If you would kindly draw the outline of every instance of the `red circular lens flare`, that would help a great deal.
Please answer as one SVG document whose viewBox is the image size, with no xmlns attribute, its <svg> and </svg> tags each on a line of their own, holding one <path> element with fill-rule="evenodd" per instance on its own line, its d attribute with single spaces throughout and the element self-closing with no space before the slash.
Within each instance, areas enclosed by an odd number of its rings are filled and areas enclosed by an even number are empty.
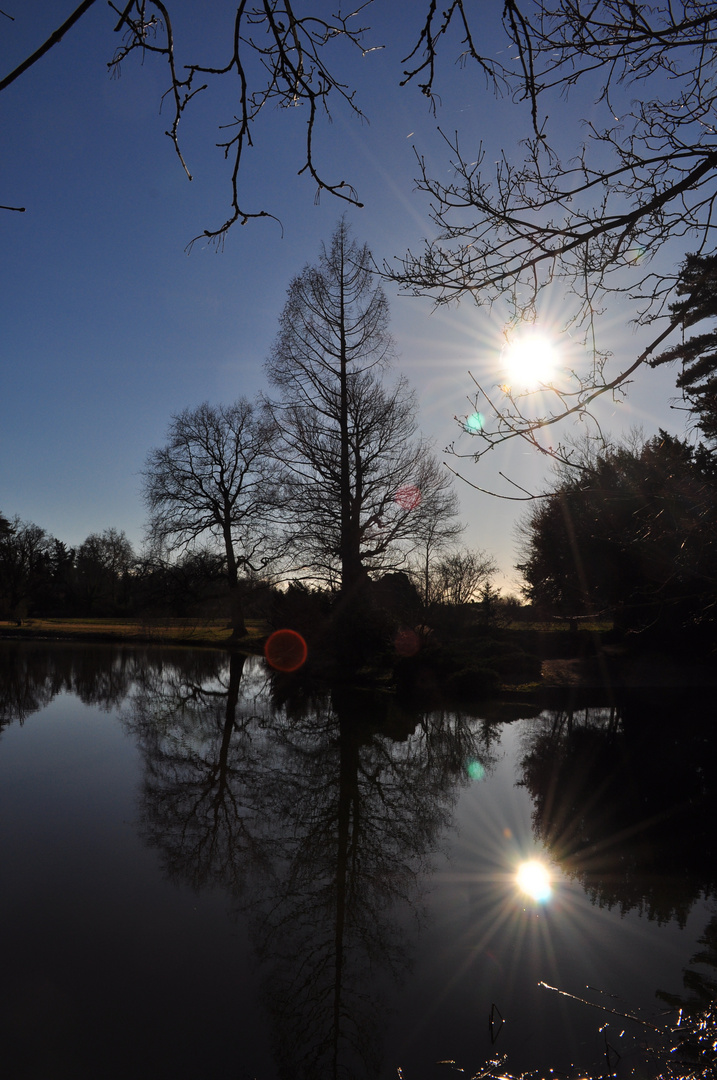
<svg viewBox="0 0 717 1080">
<path fill-rule="evenodd" d="M 420 639 L 417 633 L 410 629 L 400 629 L 394 639 L 394 647 L 397 654 L 401 656 L 408 657 L 416 655 L 420 648 Z"/>
<path fill-rule="evenodd" d="M 408 485 L 399 489 L 396 493 L 395 500 L 402 509 L 407 510 L 412 510 L 418 507 L 421 501 L 421 492 L 416 486 Z"/>
<path fill-rule="evenodd" d="M 282 672 L 293 672 L 299 669 L 307 659 L 308 649 L 306 642 L 298 632 L 288 629 L 281 629 L 272 633 L 267 640 L 264 647 L 265 656 L 269 664 L 275 669 Z"/>
</svg>

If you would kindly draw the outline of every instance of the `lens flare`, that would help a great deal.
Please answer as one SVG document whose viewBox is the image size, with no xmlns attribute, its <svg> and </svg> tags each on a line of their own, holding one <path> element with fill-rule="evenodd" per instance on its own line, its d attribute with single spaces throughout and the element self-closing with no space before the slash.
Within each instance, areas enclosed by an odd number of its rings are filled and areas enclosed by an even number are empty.
<svg viewBox="0 0 717 1080">
<path fill-rule="evenodd" d="M 288 629 L 281 629 L 272 633 L 267 640 L 264 647 L 265 656 L 269 664 L 276 670 L 287 673 L 296 671 L 305 663 L 308 653 L 308 648 L 306 642 L 298 632 Z"/>
<path fill-rule="evenodd" d="M 480 781 L 485 778 L 485 768 L 478 760 L 470 760 L 467 764 L 467 771 L 468 775 L 471 779 Z"/>
<path fill-rule="evenodd" d="M 475 412 L 467 417 L 464 427 L 467 432 L 471 434 L 476 434 L 483 430 L 484 426 L 484 417 L 482 413 L 478 412 Z"/>
<path fill-rule="evenodd" d="M 537 860 L 531 860 L 521 864 L 518 868 L 516 878 L 519 889 L 538 903 L 542 903 L 548 900 L 552 894 L 549 873 L 545 866 Z"/>
<path fill-rule="evenodd" d="M 396 503 L 404 510 L 411 510 L 415 509 L 420 505 L 421 499 L 421 492 L 415 485 L 407 485 L 397 490 L 394 498 Z"/>
<path fill-rule="evenodd" d="M 625 257 L 627 262 L 634 265 L 643 261 L 647 253 L 647 250 L 644 245 L 635 242 L 628 250 Z"/>
<path fill-rule="evenodd" d="M 396 652 L 399 656 L 410 657 L 416 655 L 420 649 L 420 639 L 418 634 L 412 629 L 404 628 L 398 631 L 394 638 L 394 647 Z"/>
</svg>

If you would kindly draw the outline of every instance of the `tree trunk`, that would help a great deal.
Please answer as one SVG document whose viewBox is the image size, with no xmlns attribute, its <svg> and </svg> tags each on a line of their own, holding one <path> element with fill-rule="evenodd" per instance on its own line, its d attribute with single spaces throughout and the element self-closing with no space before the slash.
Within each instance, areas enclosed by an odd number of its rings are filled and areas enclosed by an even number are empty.
<svg viewBox="0 0 717 1080">
<path fill-rule="evenodd" d="M 341 591 L 344 596 L 351 596 L 356 592 L 363 577 L 360 553 L 360 521 L 354 511 L 354 504 L 360 504 L 357 493 L 352 491 L 349 412 L 348 367 L 345 318 L 346 314 L 344 248 L 342 243 L 339 282 L 339 314 L 340 364 L 339 380 L 340 384 L 340 493 L 341 515 Z"/>
<path fill-rule="evenodd" d="M 227 575 L 229 594 L 230 625 L 232 630 L 232 639 L 239 639 L 245 637 L 247 633 L 244 617 L 244 609 L 241 586 L 239 581 L 237 563 L 235 555 L 229 526 L 227 524 L 223 529 L 227 562 Z"/>
</svg>

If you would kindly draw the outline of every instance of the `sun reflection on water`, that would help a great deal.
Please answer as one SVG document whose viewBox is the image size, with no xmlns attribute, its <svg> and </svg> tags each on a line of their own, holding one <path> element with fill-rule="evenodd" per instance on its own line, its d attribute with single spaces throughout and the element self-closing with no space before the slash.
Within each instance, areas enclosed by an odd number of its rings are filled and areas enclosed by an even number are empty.
<svg viewBox="0 0 717 1080">
<path fill-rule="evenodd" d="M 552 897 L 552 890 L 549 871 L 544 864 L 537 860 L 533 859 L 520 864 L 517 871 L 516 878 L 517 885 L 521 891 L 538 903 L 545 903 Z"/>
</svg>

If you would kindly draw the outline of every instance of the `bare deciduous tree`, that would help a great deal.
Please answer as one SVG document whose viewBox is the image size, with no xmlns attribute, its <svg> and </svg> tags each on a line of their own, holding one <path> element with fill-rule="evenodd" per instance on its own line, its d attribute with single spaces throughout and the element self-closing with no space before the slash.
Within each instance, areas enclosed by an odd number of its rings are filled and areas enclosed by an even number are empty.
<svg viewBox="0 0 717 1080">
<path fill-rule="evenodd" d="M 495 573 L 497 569 L 494 559 L 482 550 L 461 549 L 444 556 L 435 567 L 433 588 L 435 599 L 441 603 L 458 606 L 477 600 L 481 587 L 485 585 Z"/>
<path fill-rule="evenodd" d="M 166 549 L 191 549 L 199 540 L 214 539 L 223 551 L 230 597 L 233 635 L 238 638 L 246 634 L 241 575 L 263 572 L 277 553 L 272 534 L 271 512 L 274 487 L 266 454 L 272 430 L 268 418 L 243 398 L 229 406 L 212 406 L 206 403 L 172 417 L 166 445 L 149 453 L 143 473 L 145 500 L 150 512 L 148 534 L 151 541 Z"/>
<path fill-rule="evenodd" d="M 456 516 L 458 512 L 456 500 L 450 512 L 446 514 L 432 517 L 425 522 L 416 540 L 416 544 L 410 562 L 410 577 L 420 596 L 424 608 L 428 609 L 438 598 L 436 584 L 436 569 L 441 557 L 458 539 L 464 530 L 464 525 L 457 520 Z"/>
<path fill-rule="evenodd" d="M 416 439 L 415 399 L 402 378 L 390 387 L 380 380 L 392 355 L 387 299 L 371 271 L 371 252 L 350 238 L 347 224 L 342 220 L 316 266 L 307 266 L 291 283 L 278 337 L 266 369 L 276 393 L 271 402 L 276 428 L 275 453 L 281 465 L 289 519 L 302 555 L 315 574 L 352 594 L 370 571 L 400 565 L 430 519 L 450 519 L 457 510 L 449 479 L 423 441 Z"/>
</svg>

